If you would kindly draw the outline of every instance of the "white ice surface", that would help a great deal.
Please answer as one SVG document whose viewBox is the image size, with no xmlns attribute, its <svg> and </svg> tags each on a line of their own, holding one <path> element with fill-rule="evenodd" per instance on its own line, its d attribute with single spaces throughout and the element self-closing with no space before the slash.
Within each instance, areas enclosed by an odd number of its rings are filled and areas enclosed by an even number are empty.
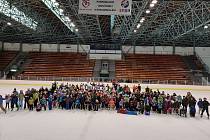
<svg viewBox="0 0 210 140">
<path fill-rule="evenodd" d="M 148 116 L 141 115 L 135 116 L 121 114 L 111 111 L 106 111 L 92 112 L 76 110 L 71 111 L 61 110 L 52 110 L 54 111 L 31 112 L 27 111 L 13 112 L 9 112 L 6 114 L 0 113 L 0 140 L 210 140 L 210 120 L 206 120 L 206 116 L 202 119 L 197 116 L 196 118 L 185 118 L 174 115 L 164 115 L 152 114 Z"/>
<path fill-rule="evenodd" d="M 16 111 L 5 114 L 0 109 L 0 140 L 210 140 L 210 120 L 207 120 L 206 115 L 201 119 L 197 113 L 196 118 L 185 118 L 174 115 L 164 115 L 152 114 L 149 116 L 140 115 L 136 116 L 132 116 L 121 114 L 111 111 L 106 111 L 92 112 L 76 110 L 71 111 L 61 110 L 57 110 L 37 112 L 22 111 L 16 112 Z M 13 85 L 5 84 L 0 84 L 0 94 L 4 95 L 12 92 L 13 88 L 15 87 L 19 90 L 33 87 L 34 86 L 21 85 L 21 83 L 17 82 L 18 83 Z M 191 91 L 193 95 L 197 98 L 202 97 L 200 98 L 207 97 L 210 101 L 210 95 L 209 91 L 198 91 L 194 90 L 196 91 Z M 175 91 L 170 90 L 165 93 L 171 93 L 176 92 L 177 94 L 186 95 L 186 91 L 179 90 Z M 35 85 L 34 88 L 40 87 Z M 19 83 L 20 85 L 16 85 Z"/>
</svg>

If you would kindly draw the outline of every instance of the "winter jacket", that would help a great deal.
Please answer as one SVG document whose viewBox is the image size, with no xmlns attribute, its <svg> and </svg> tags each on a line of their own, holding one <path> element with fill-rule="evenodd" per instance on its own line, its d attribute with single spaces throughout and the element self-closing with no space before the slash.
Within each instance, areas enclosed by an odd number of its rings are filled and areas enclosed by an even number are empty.
<svg viewBox="0 0 210 140">
<path fill-rule="evenodd" d="M 150 105 L 150 101 L 149 98 L 145 98 L 144 102 L 146 106 L 147 105 Z"/>
<path fill-rule="evenodd" d="M 189 101 L 189 107 L 195 107 L 196 103 L 196 99 L 193 97 L 191 97 Z"/>
<path fill-rule="evenodd" d="M 177 100 L 180 104 L 182 102 L 182 98 L 179 94 L 177 97 Z"/>
<path fill-rule="evenodd" d="M 18 103 L 18 97 L 16 95 L 12 95 L 14 96 L 11 96 L 11 103 L 15 103 L 14 104 Z"/>
<path fill-rule="evenodd" d="M 24 96 L 24 94 L 19 94 L 19 100 L 23 100 Z"/>
<path fill-rule="evenodd" d="M 5 98 L 6 102 L 6 103 L 10 103 L 11 99 L 12 98 L 9 97 Z"/>
<path fill-rule="evenodd" d="M 41 98 L 43 99 L 40 99 L 40 104 L 42 105 L 46 105 L 47 103 L 46 99 L 45 98 Z"/>
<path fill-rule="evenodd" d="M 0 96 L 0 106 L 4 105 L 3 104 L 3 100 L 6 100 Z"/>
<path fill-rule="evenodd" d="M 152 106 L 156 106 L 157 105 L 157 101 L 156 98 L 153 98 L 152 101 Z"/>
<path fill-rule="evenodd" d="M 203 101 L 198 101 L 197 105 L 198 105 L 199 108 L 203 108 Z"/>
<path fill-rule="evenodd" d="M 164 100 L 162 96 L 159 96 L 158 99 L 158 108 L 161 109 L 163 108 L 163 104 Z"/>
<path fill-rule="evenodd" d="M 162 96 L 159 96 L 158 99 L 158 104 L 163 104 L 163 100 L 164 100 Z"/>
<path fill-rule="evenodd" d="M 29 98 L 29 102 L 28 100 L 29 105 L 33 105 L 34 101 L 32 98 L 30 100 Z"/>
<path fill-rule="evenodd" d="M 33 98 L 34 100 L 38 100 L 39 96 L 39 94 L 37 92 L 33 94 Z"/>
<path fill-rule="evenodd" d="M 208 101 L 203 101 L 203 107 L 204 109 L 208 108 L 209 104 L 210 105 Z"/>
<path fill-rule="evenodd" d="M 184 99 L 183 97 L 182 104 L 182 105 L 186 107 L 189 103 L 188 99 L 185 97 Z"/>
<path fill-rule="evenodd" d="M 124 103 L 124 101 L 122 99 L 119 103 L 120 106 L 122 107 Z"/>
<path fill-rule="evenodd" d="M 54 100 L 53 99 L 50 95 L 48 98 L 48 102 L 50 103 Z"/>
</svg>

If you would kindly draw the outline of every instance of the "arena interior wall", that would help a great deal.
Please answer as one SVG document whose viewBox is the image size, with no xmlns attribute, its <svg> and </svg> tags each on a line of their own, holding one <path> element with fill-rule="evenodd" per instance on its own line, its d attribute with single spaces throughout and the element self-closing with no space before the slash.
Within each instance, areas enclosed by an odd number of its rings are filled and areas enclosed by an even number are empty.
<svg viewBox="0 0 210 140">
<path fill-rule="evenodd" d="M 122 48 L 123 52 L 131 54 L 135 52 L 137 54 L 155 54 L 153 53 L 158 54 L 173 54 L 173 46 L 154 46 L 156 47 L 152 46 L 122 46 Z M 184 55 L 189 55 L 193 54 L 193 47 L 182 47 L 176 46 L 175 49 L 175 54 Z"/>
<path fill-rule="evenodd" d="M 171 46 L 155 46 L 155 54 L 173 54 L 173 47 Z"/>
<path fill-rule="evenodd" d="M 86 45 L 68 44 L 28 44 L 22 43 L 24 44 L 18 43 L 10 43 L 4 42 L 3 46 L 1 41 L 0 44 L 0 49 L 2 49 L 12 51 L 20 51 L 22 46 L 22 51 L 27 52 L 32 51 L 51 52 L 89 52 L 90 50 L 90 45 Z M 125 53 L 134 53 L 134 52 L 138 54 L 138 53 L 151 54 L 155 53 L 156 54 L 173 54 L 173 47 L 171 46 L 128 46 L 122 46 L 122 51 Z M 175 54 L 186 55 L 193 54 L 193 48 L 191 47 L 182 47 L 176 46 L 175 50 Z M 205 54 L 205 56 L 210 53 L 206 53 L 209 52 L 210 52 L 210 49 L 208 48 L 197 47 L 196 50 L 199 54 Z"/>
<path fill-rule="evenodd" d="M 23 52 L 39 52 L 40 50 L 40 44 L 23 44 L 22 47 Z"/>
<path fill-rule="evenodd" d="M 155 47 L 152 46 L 137 46 L 135 47 L 135 51 L 137 54 L 140 53 L 146 54 L 144 53 L 149 54 L 153 54 L 154 52 L 153 48 Z"/>
<path fill-rule="evenodd" d="M 122 46 L 122 51 L 125 53 L 132 53 L 130 54 L 134 53 L 134 47 L 132 46 Z"/>
<path fill-rule="evenodd" d="M 41 51 L 46 52 L 57 52 L 58 50 L 58 44 L 41 44 Z"/>
<path fill-rule="evenodd" d="M 196 47 L 195 49 L 197 54 L 198 54 L 206 65 L 210 68 L 210 48 L 208 47 Z"/>
<path fill-rule="evenodd" d="M 77 52 L 77 49 L 78 51 L 77 45 L 65 44 L 60 44 L 60 52 Z"/>
<path fill-rule="evenodd" d="M 20 49 L 20 43 L 4 43 L 4 50 L 11 51 L 19 51 Z"/>
<path fill-rule="evenodd" d="M 0 50 L 2 49 L 6 51 L 20 51 L 22 49 L 23 52 L 89 52 L 90 48 L 90 45 L 84 45 L 68 44 L 28 44 L 22 43 L 24 44 L 18 43 L 10 43 L 4 42 L 2 46 L 2 42 L 0 42 Z"/>
</svg>

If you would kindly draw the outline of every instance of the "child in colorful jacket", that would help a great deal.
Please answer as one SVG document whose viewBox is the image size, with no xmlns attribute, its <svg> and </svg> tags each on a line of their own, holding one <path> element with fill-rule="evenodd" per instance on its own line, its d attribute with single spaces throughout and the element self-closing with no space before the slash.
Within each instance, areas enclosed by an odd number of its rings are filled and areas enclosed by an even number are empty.
<svg viewBox="0 0 210 140">
<path fill-rule="evenodd" d="M 197 104 L 199 109 L 198 113 L 201 114 L 203 107 L 203 102 L 201 98 L 199 98 L 199 100 Z"/>
<path fill-rule="evenodd" d="M 163 108 L 163 102 L 164 100 L 162 96 L 160 95 L 158 98 L 158 113 L 162 114 L 161 113 L 161 112 Z"/>
<path fill-rule="evenodd" d="M 10 95 L 6 95 L 5 97 L 6 103 L 6 108 L 4 109 L 9 109 L 9 105 L 11 101 L 11 99 Z"/>
<path fill-rule="evenodd" d="M 53 96 L 51 94 L 48 98 L 48 109 L 51 110 L 52 110 L 53 98 Z"/>
<path fill-rule="evenodd" d="M 47 101 L 45 97 L 43 96 L 40 100 L 41 110 L 43 106 L 45 111 L 46 111 L 46 109 Z"/>
</svg>

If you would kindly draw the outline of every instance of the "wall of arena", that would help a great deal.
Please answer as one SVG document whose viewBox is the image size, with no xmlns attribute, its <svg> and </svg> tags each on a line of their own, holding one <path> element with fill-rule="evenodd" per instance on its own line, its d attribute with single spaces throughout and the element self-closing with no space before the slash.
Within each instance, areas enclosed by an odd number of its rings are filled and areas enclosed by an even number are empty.
<svg viewBox="0 0 210 140">
<path fill-rule="evenodd" d="M 0 50 L 13 51 L 17 51 L 22 50 L 24 52 L 89 52 L 90 48 L 90 46 L 88 45 L 83 45 L 67 44 L 32 44 L 10 43 L 1 43 L 0 41 Z"/>
<path fill-rule="evenodd" d="M 165 93 L 169 93 L 170 94 L 175 93 L 179 94 L 184 95 L 188 92 L 191 92 L 195 97 L 200 98 L 206 97 L 210 99 L 210 86 L 203 86 L 185 85 L 174 85 L 156 84 L 141 84 L 142 90 L 143 91 L 147 86 L 152 89 L 155 90 L 159 89 L 159 91 L 165 91 Z M 41 86 L 46 87 L 51 87 L 51 83 L 54 81 L 36 81 L 18 80 L 0 80 L 0 94 L 3 95 L 7 94 L 11 94 L 11 93 L 15 87 L 18 90 L 27 90 L 28 88 L 32 88 L 39 89 Z M 121 83 L 122 87 L 124 85 L 128 85 L 131 89 L 132 90 L 133 85 L 137 85 L 139 83 L 130 84 L 132 83 Z M 57 83 L 63 83 L 76 84 L 80 84 L 83 82 L 77 82 L 60 81 Z M 110 84 L 111 86 L 111 83 L 103 83 L 106 84 Z"/>
<path fill-rule="evenodd" d="M 35 51 L 39 52 L 89 52 L 90 48 L 90 45 L 86 45 L 68 44 L 28 44 L 22 43 L 24 44 L 18 43 L 11 43 L 3 42 L 5 43 L 0 42 L 0 50 L 17 51 L 21 50 L 25 52 Z M 173 54 L 173 47 L 171 46 L 128 46 L 122 46 L 122 51 L 126 53 L 134 53 L 153 54 L 153 53 L 158 54 Z M 178 47 L 178 45 L 175 49 L 175 54 L 185 55 L 192 54 L 193 54 L 193 48 L 191 47 Z M 205 52 L 208 49 L 209 53 L 210 51 L 210 49 L 208 48 L 205 48 L 199 47 L 195 50 L 202 54 L 203 53 L 210 54 Z"/>
</svg>

